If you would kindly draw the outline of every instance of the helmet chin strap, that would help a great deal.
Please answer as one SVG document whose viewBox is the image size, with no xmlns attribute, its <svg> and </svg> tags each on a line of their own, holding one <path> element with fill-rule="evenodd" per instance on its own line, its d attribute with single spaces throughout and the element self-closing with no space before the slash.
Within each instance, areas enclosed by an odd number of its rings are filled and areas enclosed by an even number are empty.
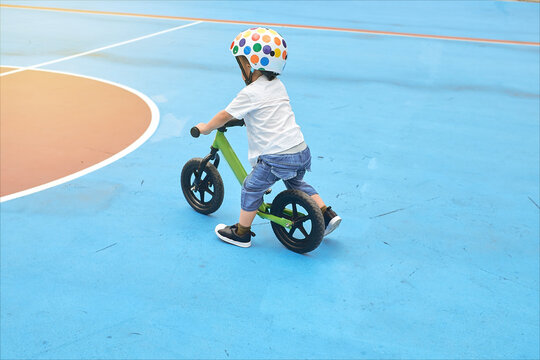
<svg viewBox="0 0 540 360">
<path fill-rule="evenodd" d="M 253 70 L 252 68 L 250 72 L 248 77 L 243 66 L 240 60 L 240 57 L 235 57 L 237 61 L 243 75 L 246 85 L 248 85 L 252 83 L 252 80 Z"/>
</svg>

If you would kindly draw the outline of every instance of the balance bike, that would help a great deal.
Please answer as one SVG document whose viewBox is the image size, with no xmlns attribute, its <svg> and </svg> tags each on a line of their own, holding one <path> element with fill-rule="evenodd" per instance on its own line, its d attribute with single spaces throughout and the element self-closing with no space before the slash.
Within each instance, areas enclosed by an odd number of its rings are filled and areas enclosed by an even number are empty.
<svg viewBox="0 0 540 360">
<path fill-rule="evenodd" d="M 191 207 L 196 211 L 205 215 L 215 212 L 221 206 L 224 196 L 224 187 L 222 179 L 217 169 L 220 161 L 218 152 L 220 150 L 241 185 L 246 177 L 247 173 L 224 134 L 229 127 L 241 126 L 245 125 L 243 120 L 233 119 L 218 129 L 209 154 L 203 158 L 194 158 L 188 161 L 184 166 L 181 173 L 181 185 L 184 196 Z M 257 216 L 269 220 L 276 236 L 285 247 L 297 253 L 307 253 L 317 248 L 323 239 L 325 226 L 322 212 L 313 199 L 304 192 L 296 190 L 285 190 L 278 194 L 272 203 L 264 203 L 258 208 Z M 193 127 L 190 132 L 193 137 L 200 137 L 200 132 L 197 127 Z M 269 194 L 271 189 L 265 193 Z"/>
</svg>

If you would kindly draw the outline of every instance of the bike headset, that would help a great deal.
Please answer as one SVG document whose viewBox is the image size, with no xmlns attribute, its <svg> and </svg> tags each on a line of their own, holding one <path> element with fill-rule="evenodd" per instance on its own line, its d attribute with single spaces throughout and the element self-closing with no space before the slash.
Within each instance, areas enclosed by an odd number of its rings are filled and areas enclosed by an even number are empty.
<svg viewBox="0 0 540 360">
<path fill-rule="evenodd" d="M 260 27 L 256 27 L 244 31 L 237 35 L 230 47 L 231 52 L 236 59 L 244 77 L 246 85 L 251 84 L 253 73 L 256 70 L 271 72 L 278 74 L 282 74 L 288 56 L 287 51 L 287 44 L 284 38 L 278 33 L 272 29 Z M 241 62 L 240 57 L 245 57 L 248 61 L 250 65 L 250 72 L 248 76 Z"/>
</svg>

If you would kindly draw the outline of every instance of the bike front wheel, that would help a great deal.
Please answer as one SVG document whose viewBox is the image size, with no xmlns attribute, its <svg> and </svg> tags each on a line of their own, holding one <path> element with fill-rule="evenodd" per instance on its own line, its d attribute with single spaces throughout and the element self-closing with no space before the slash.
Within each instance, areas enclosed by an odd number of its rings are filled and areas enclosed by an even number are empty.
<svg viewBox="0 0 540 360">
<path fill-rule="evenodd" d="M 195 185 L 195 181 L 198 174 L 198 170 L 202 160 L 201 158 L 193 158 L 184 165 L 181 175 L 181 185 L 183 193 L 189 205 L 196 211 L 205 215 L 210 214 L 218 210 L 223 201 L 224 195 L 224 187 L 222 179 L 217 169 L 213 164 L 209 162 L 202 171 L 200 184 L 197 189 Z"/>
</svg>

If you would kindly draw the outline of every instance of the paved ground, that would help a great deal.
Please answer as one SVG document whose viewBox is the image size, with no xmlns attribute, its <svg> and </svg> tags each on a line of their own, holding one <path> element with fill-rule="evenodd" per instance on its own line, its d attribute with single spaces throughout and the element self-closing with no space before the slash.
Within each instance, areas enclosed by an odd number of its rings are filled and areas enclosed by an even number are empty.
<svg viewBox="0 0 540 360">
<path fill-rule="evenodd" d="M 239 187 L 230 169 L 220 166 L 226 190 L 224 205 L 212 216 L 197 215 L 185 202 L 178 182 L 184 162 L 208 153 L 211 137 L 191 138 L 187 129 L 224 108 L 244 84 L 228 48 L 232 39 L 248 25 L 234 23 L 20 9 L 1 7 L 1 66 L 42 68 L 94 77 L 127 86 L 148 96 L 159 108 L 159 127 L 144 144 L 111 164 L 66 183 L 1 203 L 1 309 L 0 356 L 5 359 L 142 358 L 308 358 L 312 359 L 415 358 L 539 358 L 539 57 L 538 46 L 448 40 L 290 27 L 275 27 L 287 40 L 291 55 L 281 80 L 286 84 L 296 116 L 314 156 L 310 180 L 344 220 L 342 226 L 306 257 L 288 251 L 276 240 L 267 221 L 256 220 L 254 246 L 244 250 L 220 242 L 212 232 L 216 223 L 235 223 L 239 209 Z M 538 4 L 514 2 L 196 2 L 43 1 L 40 6 L 226 20 L 281 23 L 539 43 Z M 233 129 L 226 134 L 246 165 L 245 129 Z M 193 25 L 109 48 L 109 46 L 188 24 Z M 71 56 L 108 47 L 82 56 Z"/>
</svg>

